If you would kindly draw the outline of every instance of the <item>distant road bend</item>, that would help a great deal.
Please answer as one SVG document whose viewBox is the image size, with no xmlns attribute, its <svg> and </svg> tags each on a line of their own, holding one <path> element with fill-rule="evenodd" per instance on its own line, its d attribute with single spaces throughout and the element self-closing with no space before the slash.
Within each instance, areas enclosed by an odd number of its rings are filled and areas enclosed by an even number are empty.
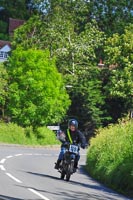
<svg viewBox="0 0 133 200">
<path fill-rule="evenodd" d="M 103 186 L 92 179 L 84 172 L 83 167 L 85 164 L 86 155 L 86 151 L 84 150 L 81 151 L 81 158 L 79 162 L 79 168 L 78 172 L 72 175 L 70 182 L 68 182 L 59 179 L 60 175 L 54 168 L 54 164 L 57 158 L 59 152 L 59 148 L 30 148 L 18 146 L 0 145 L 0 200 L 62 200 L 130 200 L 123 196 L 118 194 L 111 190 Z"/>
</svg>

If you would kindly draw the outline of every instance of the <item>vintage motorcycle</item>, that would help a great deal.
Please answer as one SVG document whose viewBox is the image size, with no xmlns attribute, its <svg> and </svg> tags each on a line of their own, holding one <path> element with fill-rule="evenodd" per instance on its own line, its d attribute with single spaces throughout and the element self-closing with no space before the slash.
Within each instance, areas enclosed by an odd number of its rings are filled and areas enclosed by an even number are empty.
<svg viewBox="0 0 133 200">
<path fill-rule="evenodd" d="M 75 171 L 74 170 L 74 165 L 75 159 L 79 152 L 80 146 L 77 144 L 73 144 L 67 143 L 66 147 L 66 151 L 63 157 L 63 159 L 60 164 L 59 169 L 60 174 L 61 172 L 61 179 L 64 179 L 65 177 L 66 181 L 69 181 L 71 176 Z"/>
</svg>

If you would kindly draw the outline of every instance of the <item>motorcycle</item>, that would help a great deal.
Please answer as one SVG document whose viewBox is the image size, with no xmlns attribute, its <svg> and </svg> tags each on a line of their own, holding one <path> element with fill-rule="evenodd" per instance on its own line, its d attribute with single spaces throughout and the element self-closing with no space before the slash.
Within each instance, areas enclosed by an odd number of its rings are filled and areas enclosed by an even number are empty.
<svg viewBox="0 0 133 200">
<path fill-rule="evenodd" d="M 78 144 L 70 144 L 68 143 L 66 147 L 66 151 L 63 157 L 63 159 L 60 164 L 59 169 L 60 174 L 61 172 L 61 179 L 67 178 L 66 179 L 66 181 L 69 181 L 71 176 L 75 171 L 74 170 L 74 164 L 77 154 L 78 156 L 79 150 L 80 149 Z"/>
</svg>

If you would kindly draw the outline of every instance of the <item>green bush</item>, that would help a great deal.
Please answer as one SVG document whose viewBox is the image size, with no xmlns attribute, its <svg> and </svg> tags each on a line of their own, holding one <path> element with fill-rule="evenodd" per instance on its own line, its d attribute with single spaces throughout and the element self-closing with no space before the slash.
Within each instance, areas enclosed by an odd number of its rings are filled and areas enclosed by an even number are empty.
<svg viewBox="0 0 133 200">
<path fill-rule="evenodd" d="M 56 138 L 55 135 L 55 133 L 54 132 L 50 130 L 45 127 L 41 127 L 37 129 L 35 135 L 36 133 L 37 140 L 40 145 L 55 144 L 59 144 L 59 143 Z"/>
<path fill-rule="evenodd" d="M 11 123 L 6 124 L 1 122 L 0 125 L 0 142 L 9 143 L 20 144 L 24 144 L 26 141 L 26 136 L 23 128 L 20 127 L 15 124 Z"/>
<path fill-rule="evenodd" d="M 45 127 L 38 128 L 34 133 L 32 127 L 23 128 L 13 123 L 8 123 L 8 124 L 1 122 L 0 123 L 0 142 L 4 143 L 15 144 L 32 145 L 50 145 L 57 144 L 59 143 L 56 138 L 54 132 L 50 130 Z"/>
<path fill-rule="evenodd" d="M 34 126 L 34 129 L 40 126 L 44 126 L 48 124 L 53 124 L 61 120 L 64 115 L 65 115 L 67 110 L 70 103 L 69 97 L 64 86 L 64 81 L 61 74 L 58 71 L 56 67 L 56 63 L 54 58 L 50 58 L 50 53 L 47 49 L 46 51 L 32 49 L 24 50 L 22 48 L 18 48 L 13 51 L 8 63 L 7 62 L 8 84 L 8 103 L 7 105 L 8 115 L 11 116 L 13 122 L 25 127 L 30 126 Z"/>
<path fill-rule="evenodd" d="M 92 138 L 90 143 L 91 143 L 89 150 L 88 148 L 87 161 L 87 169 L 92 176 L 97 179 L 117 190 L 128 195 L 133 196 L 133 162 L 133 122 L 131 121 L 124 123 L 120 122 L 119 124 L 115 125 L 111 125 L 106 128 L 101 128 L 95 138 Z"/>
</svg>

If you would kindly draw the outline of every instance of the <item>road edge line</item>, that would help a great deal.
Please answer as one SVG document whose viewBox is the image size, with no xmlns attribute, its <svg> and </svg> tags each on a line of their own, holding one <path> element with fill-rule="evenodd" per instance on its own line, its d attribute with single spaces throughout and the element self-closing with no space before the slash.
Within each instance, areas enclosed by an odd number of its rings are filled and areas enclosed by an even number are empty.
<svg viewBox="0 0 133 200">
<path fill-rule="evenodd" d="M 51 200 L 41 194 L 35 190 L 31 188 L 28 188 L 28 190 L 40 197 L 44 200 Z"/>
<path fill-rule="evenodd" d="M 21 183 L 23 182 L 13 176 L 9 173 L 6 173 L 7 177 L 8 176 L 15 181 L 19 183 Z"/>
</svg>

